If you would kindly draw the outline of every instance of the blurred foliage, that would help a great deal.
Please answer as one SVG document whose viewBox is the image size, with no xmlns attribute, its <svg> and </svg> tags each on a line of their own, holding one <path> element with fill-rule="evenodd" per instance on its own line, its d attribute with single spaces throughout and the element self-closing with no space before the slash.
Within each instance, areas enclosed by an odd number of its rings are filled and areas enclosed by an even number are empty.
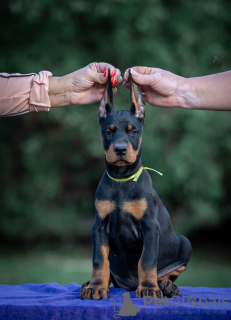
<svg viewBox="0 0 231 320">
<path fill-rule="evenodd" d="M 33 0 L 10 0 L 1 2 L 0 67 L 1 72 L 15 72 L 26 73 L 50 70 L 55 76 L 60 76 L 82 67 L 93 61 L 105 61 L 111 63 L 124 72 L 126 68 L 135 65 L 143 65 L 163 68 L 186 77 L 193 77 L 229 70 L 231 65 L 230 18 L 231 2 L 224 0 L 194 1 L 184 0 L 133 0 L 129 1 L 121 0 L 104 1 L 88 0 Z M 90 236 L 91 220 L 94 216 L 93 201 L 94 192 L 104 170 L 104 153 L 101 145 L 96 104 L 89 106 L 75 106 L 53 109 L 49 113 L 29 114 L 14 118 L 0 118 L 0 192 L 1 196 L 0 217 L 0 233 L 6 240 L 31 241 L 52 238 L 56 240 L 71 240 L 80 237 Z M 177 232 L 188 233 L 204 225 L 219 224 L 225 217 L 230 216 L 231 208 L 229 193 L 231 186 L 231 126 L 228 112 L 195 111 L 175 109 L 164 109 L 147 106 L 146 120 L 143 137 L 143 164 L 165 173 L 162 178 L 152 172 L 154 186 L 170 213 Z M 116 108 L 128 108 L 129 93 L 121 86 L 115 99 Z"/>
</svg>

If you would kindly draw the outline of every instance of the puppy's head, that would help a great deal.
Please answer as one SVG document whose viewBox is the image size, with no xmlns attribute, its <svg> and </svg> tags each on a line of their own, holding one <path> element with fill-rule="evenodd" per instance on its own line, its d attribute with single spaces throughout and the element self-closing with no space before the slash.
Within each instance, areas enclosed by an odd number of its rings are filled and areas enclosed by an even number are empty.
<svg viewBox="0 0 231 320">
<path fill-rule="evenodd" d="M 140 155 L 141 151 L 142 131 L 146 108 L 140 88 L 132 79 L 130 71 L 129 70 L 130 93 L 130 111 L 122 110 L 114 111 L 113 104 L 113 97 L 111 80 L 110 75 L 110 70 L 108 70 L 108 82 L 99 107 L 99 122 L 101 125 L 101 135 L 106 157 L 106 161 L 112 165 L 119 166 L 124 166 L 133 164 Z"/>
</svg>

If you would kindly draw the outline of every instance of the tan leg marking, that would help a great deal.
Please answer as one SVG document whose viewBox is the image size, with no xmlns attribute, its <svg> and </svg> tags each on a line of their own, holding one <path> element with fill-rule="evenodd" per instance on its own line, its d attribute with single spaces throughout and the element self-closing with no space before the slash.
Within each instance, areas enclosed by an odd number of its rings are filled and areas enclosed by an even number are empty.
<svg viewBox="0 0 231 320">
<path fill-rule="evenodd" d="M 103 244 L 100 248 L 103 258 L 103 264 L 101 268 L 102 269 L 96 270 L 93 269 L 91 282 L 92 281 L 97 280 L 101 280 L 102 282 L 102 287 L 107 287 L 109 286 L 110 272 L 108 256 L 109 254 L 109 247 L 103 246 Z"/>
<path fill-rule="evenodd" d="M 92 277 L 89 284 L 85 287 L 83 289 L 81 293 L 81 298 L 86 299 L 95 299 L 97 300 L 101 298 L 106 298 L 107 296 L 107 291 L 109 286 L 111 282 L 110 270 L 109 265 L 108 254 L 109 256 L 109 247 L 103 246 L 103 244 L 100 248 L 103 258 L 103 263 L 101 268 L 96 270 L 94 268 L 92 272 Z"/>
<path fill-rule="evenodd" d="M 175 270 L 172 271 L 167 274 L 160 277 L 158 279 L 162 278 L 169 279 L 171 275 L 172 276 L 179 276 L 179 274 L 186 270 L 185 266 L 181 266 Z"/>
<path fill-rule="evenodd" d="M 139 285 L 137 289 L 135 294 L 136 298 L 140 298 L 144 296 L 151 296 L 155 298 L 163 298 L 162 293 L 159 289 L 159 287 L 157 281 L 157 270 L 158 269 L 154 268 L 153 269 L 148 271 L 144 271 L 141 264 L 142 254 L 140 259 L 138 263 L 138 273 Z"/>
<path fill-rule="evenodd" d="M 123 206 L 123 210 L 131 214 L 137 219 L 142 219 L 143 216 L 145 211 L 147 208 L 147 201 L 144 199 L 140 199 L 142 200 L 136 200 L 132 202 L 124 202 Z"/>
<path fill-rule="evenodd" d="M 116 206 L 114 201 L 102 200 L 96 200 L 95 205 L 100 218 L 103 219 L 109 214 L 113 212 L 114 211 Z"/>
</svg>

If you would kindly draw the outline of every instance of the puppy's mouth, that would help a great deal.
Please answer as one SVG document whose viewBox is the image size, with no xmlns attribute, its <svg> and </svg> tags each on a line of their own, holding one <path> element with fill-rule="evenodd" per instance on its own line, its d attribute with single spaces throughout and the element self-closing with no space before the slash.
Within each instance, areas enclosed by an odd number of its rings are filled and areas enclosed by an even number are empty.
<svg viewBox="0 0 231 320">
<path fill-rule="evenodd" d="M 124 157 L 123 155 L 121 156 L 117 156 L 117 159 L 111 164 L 118 166 L 124 166 L 129 165 L 132 163 L 128 161 L 125 155 Z"/>
<path fill-rule="evenodd" d="M 131 164 L 128 162 L 123 160 L 119 160 L 115 162 L 114 161 L 113 165 L 118 166 L 125 166 Z"/>
</svg>

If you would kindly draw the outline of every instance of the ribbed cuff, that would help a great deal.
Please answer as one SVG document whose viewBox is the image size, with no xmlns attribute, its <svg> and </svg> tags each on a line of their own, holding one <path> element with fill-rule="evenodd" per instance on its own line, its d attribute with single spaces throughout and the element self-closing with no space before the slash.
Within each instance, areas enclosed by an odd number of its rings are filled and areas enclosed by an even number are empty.
<svg viewBox="0 0 231 320">
<path fill-rule="evenodd" d="M 50 99 L 48 94 L 49 88 L 49 81 L 48 77 L 52 76 L 52 73 L 48 71 L 40 71 L 34 78 L 32 84 L 32 86 L 29 98 L 29 105 L 30 111 L 37 111 L 35 112 L 44 111 L 49 111 L 51 107 Z"/>
</svg>

